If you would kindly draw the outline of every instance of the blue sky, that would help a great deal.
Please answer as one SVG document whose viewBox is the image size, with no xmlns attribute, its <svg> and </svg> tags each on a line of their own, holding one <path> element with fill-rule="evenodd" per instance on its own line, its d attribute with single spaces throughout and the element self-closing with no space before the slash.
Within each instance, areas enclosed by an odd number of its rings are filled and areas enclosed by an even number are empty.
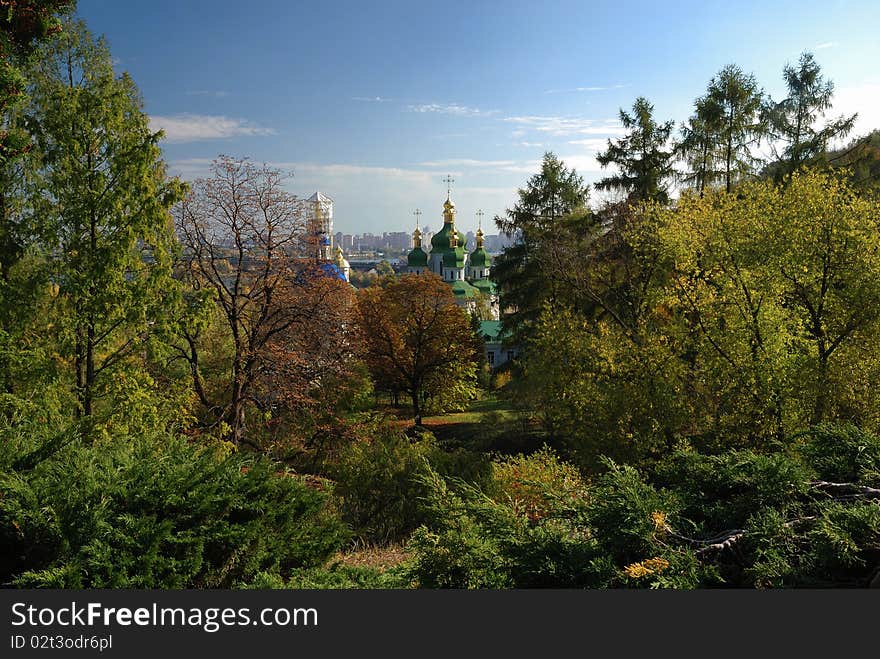
<svg viewBox="0 0 880 659">
<path fill-rule="evenodd" d="M 477 208 L 485 212 L 484 227 L 516 201 L 516 192 L 537 169 L 543 152 L 551 149 L 591 182 L 603 176 L 594 155 L 620 131 L 616 115 L 641 94 L 653 102 L 658 119 L 685 120 L 713 74 L 732 61 L 755 75 L 766 92 L 779 99 L 783 94 L 782 67 L 810 49 L 838 91 L 832 114 L 860 112 L 856 134 L 880 127 L 880 38 L 880 4 L 877 0 L 808 2 L 626 2 L 478 2 L 345 2 L 190 0 L 134 2 L 79 0 L 79 14 L 96 34 L 105 34 L 120 71 L 128 71 L 137 83 L 154 126 L 166 129 L 164 152 L 172 171 L 189 179 L 206 173 L 209 161 L 220 153 L 268 162 L 293 173 L 289 189 L 304 197 L 319 189 L 335 200 L 335 229 L 348 233 L 412 230 L 414 208 L 422 209 L 422 223 L 439 229 L 446 188 L 441 178 L 451 172 L 460 229 L 475 229 Z"/>
</svg>

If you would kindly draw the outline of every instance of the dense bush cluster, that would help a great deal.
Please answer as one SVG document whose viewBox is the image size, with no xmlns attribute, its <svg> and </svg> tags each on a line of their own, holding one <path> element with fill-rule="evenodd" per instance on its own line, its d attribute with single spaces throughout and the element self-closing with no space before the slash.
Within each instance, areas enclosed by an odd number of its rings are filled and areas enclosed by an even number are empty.
<svg viewBox="0 0 880 659">
<path fill-rule="evenodd" d="M 822 426 L 794 440 L 787 450 L 761 454 L 746 450 L 709 455 L 682 447 L 646 471 L 608 461 L 606 471 L 588 484 L 547 452 L 493 465 L 492 477 L 484 489 L 431 474 L 422 479 L 429 492 L 430 523 L 419 528 L 411 539 L 414 556 L 409 575 L 422 586 L 462 588 L 527 587 L 653 587 L 658 588 L 822 586 L 867 586 L 880 575 L 880 489 L 874 488 L 880 439 L 850 426 Z"/>
<path fill-rule="evenodd" d="M 67 438 L 64 446 L 55 445 L 49 455 L 37 455 L 54 439 L 39 436 L 16 442 L 16 450 L 4 451 L 0 480 L 0 582 L 25 587 L 84 588 L 220 588 L 251 580 L 258 574 L 286 575 L 296 568 L 317 566 L 346 542 L 347 530 L 328 505 L 329 494 L 265 459 L 226 451 L 218 447 L 199 447 L 178 436 L 159 433 L 134 437 L 120 436 L 87 446 Z M 7 430 L 2 439 L 6 447 L 14 446 Z"/>
</svg>

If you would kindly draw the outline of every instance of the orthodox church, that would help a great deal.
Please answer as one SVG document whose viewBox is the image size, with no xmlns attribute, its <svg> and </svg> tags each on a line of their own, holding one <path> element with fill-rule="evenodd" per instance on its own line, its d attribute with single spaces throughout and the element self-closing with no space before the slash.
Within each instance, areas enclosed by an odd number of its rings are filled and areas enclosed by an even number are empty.
<svg viewBox="0 0 880 659">
<path fill-rule="evenodd" d="M 431 237 L 429 253 L 422 248 L 422 234 L 417 222 L 413 237 L 413 247 L 407 257 L 407 272 L 417 274 L 428 271 L 438 275 L 450 285 L 458 305 L 473 311 L 481 299 L 488 304 L 491 315 L 497 319 L 498 315 L 498 302 L 495 287 L 489 277 L 491 265 L 491 257 L 484 248 L 484 235 L 480 224 L 476 235 L 474 252 L 467 253 L 465 235 L 455 227 L 455 206 L 448 193 L 447 198 L 443 206 L 443 228 Z"/>
<path fill-rule="evenodd" d="M 451 199 L 451 191 L 447 189 L 447 198 L 443 205 L 443 228 L 431 237 L 429 251 L 424 251 L 422 244 L 422 233 L 417 220 L 413 238 L 413 248 L 408 254 L 406 272 L 418 274 L 428 271 L 438 275 L 450 285 L 457 304 L 470 311 L 476 310 L 479 305 L 484 305 L 492 318 L 498 320 L 498 298 L 495 286 L 489 277 L 492 259 L 485 249 L 481 221 L 475 236 L 475 249 L 471 252 L 466 251 L 466 236 L 455 227 L 456 208 Z M 333 200 L 317 190 L 308 200 L 312 256 L 326 275 L 350 281 L 351 268 L 340 246 L 332 247 Z"/>
</svg>

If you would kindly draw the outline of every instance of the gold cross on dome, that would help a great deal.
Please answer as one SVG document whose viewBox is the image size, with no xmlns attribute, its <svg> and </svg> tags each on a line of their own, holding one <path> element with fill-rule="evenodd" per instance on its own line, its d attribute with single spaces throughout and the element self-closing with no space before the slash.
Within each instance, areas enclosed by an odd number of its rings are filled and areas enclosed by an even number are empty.
<svg viewBox="0 0 880 659">
<path fill-rule="evenodd" d="M 418 230 L 419 226 L 420 217 L 422 213 L 422 211 L 421 210 L 417 208 L 413 213 L 413 214 L 416 218 L 416 227 Z"/>
<path fill-rule="evenodd" d="M 455 180 L 450 176 L 452 175 L 448 175 L 443 179 L 443 182 L 447 183 L 447 193 L 448 197 L 450 196 L 451 192 L 451 185 Z"/>
</svg>

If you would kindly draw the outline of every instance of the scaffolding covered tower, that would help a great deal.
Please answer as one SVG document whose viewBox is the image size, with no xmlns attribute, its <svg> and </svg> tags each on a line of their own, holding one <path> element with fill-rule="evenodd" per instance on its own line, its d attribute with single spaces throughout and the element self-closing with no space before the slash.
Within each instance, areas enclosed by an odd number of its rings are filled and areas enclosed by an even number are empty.
<svg viewBox="0 0 880 659">
<path fill-rule="evenodd" d="M 333 200 L 318 190 L 306 201 L 310 202 L 310 229 L 309 233 L 314 246 L 314 251 L 312 255 L 318 262 L 330 262 L 332 255 L 332 234 L 333 212 Z"/>
</svg>

